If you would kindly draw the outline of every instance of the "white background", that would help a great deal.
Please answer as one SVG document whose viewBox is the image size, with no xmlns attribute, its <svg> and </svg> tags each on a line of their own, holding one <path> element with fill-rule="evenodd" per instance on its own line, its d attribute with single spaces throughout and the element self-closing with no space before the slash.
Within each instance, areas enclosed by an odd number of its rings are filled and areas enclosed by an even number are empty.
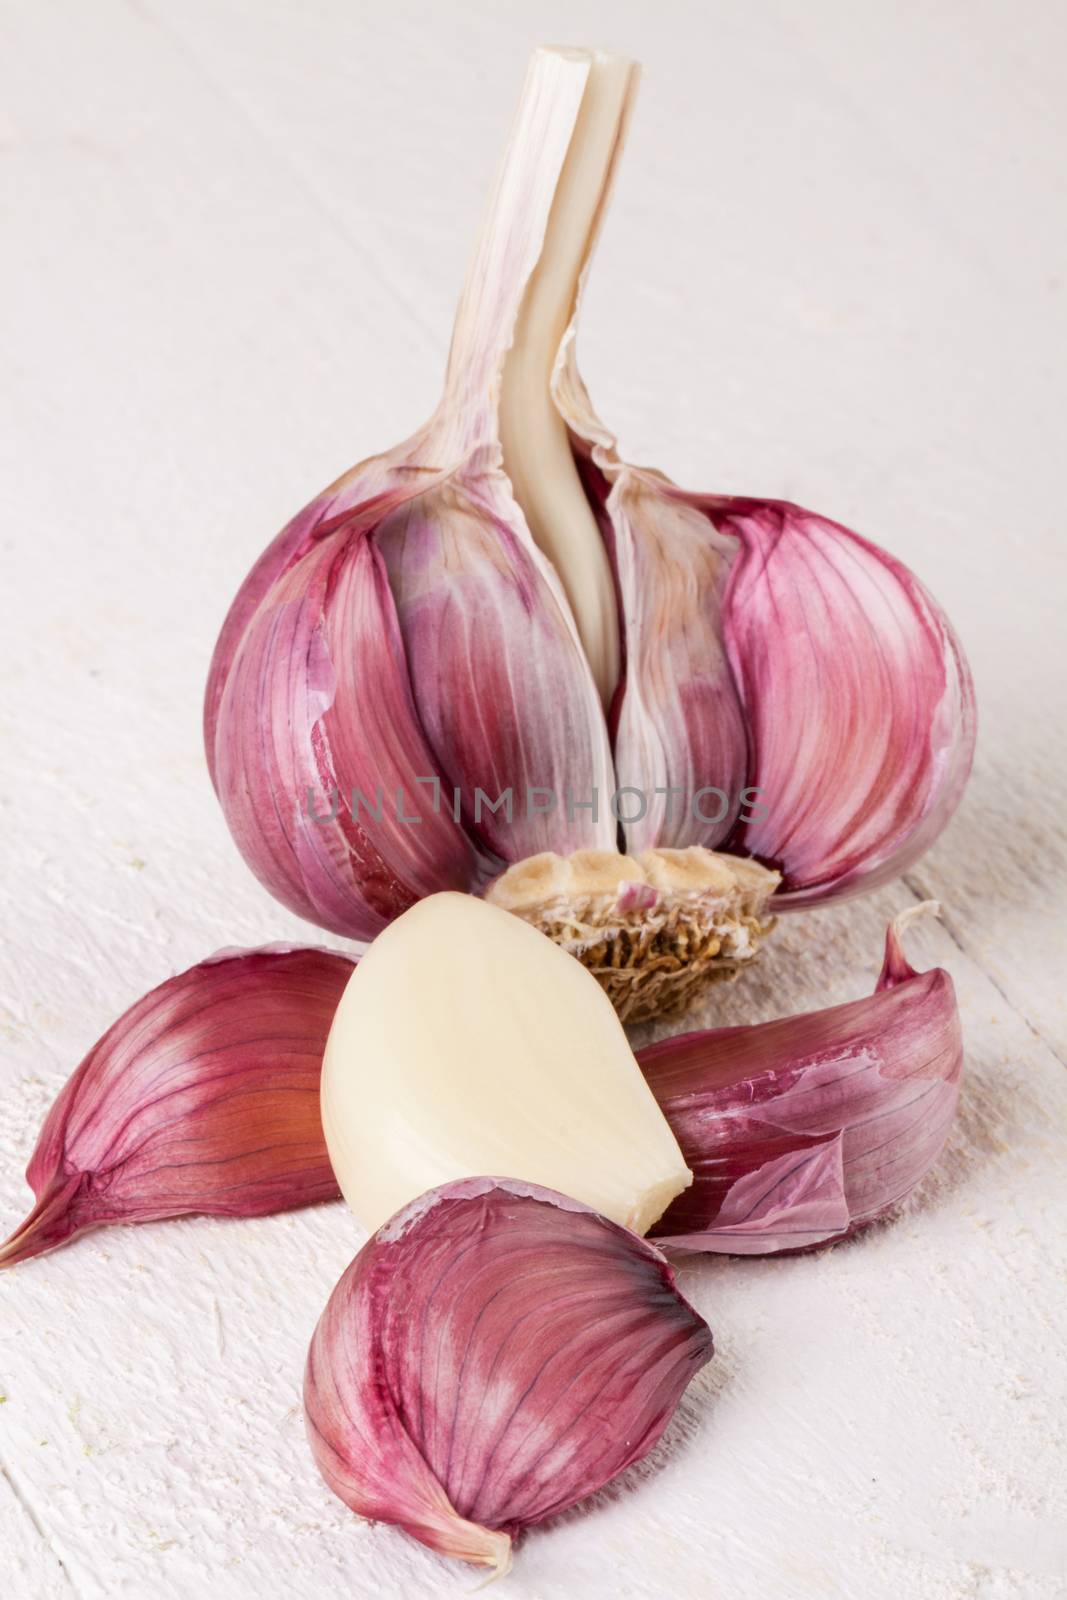
<svg viewBox="0 0 1067 1600">
<path fill-rule="evenodd" d="M 433 407 L 466 258 L 532 44 L 558 40 L 628 49 L 648 71 L 590 291 L 580 354 L 593 393 L 629 455 L 698 488 L 789 496 L 864 530 L 914 566 L 953 615 L 976 669 L 982 733 L 975 775 L 957 820 L 909 879 L 867 901 L 788 921 L 758 971 L 715 1005 L 734 1022 L 860 995 L 873 983 L 886 914 L 924 894 L 944 900 L 945 922 L 910 937 L 915 959 L 951 969 L 965 1016 L 968 1068 L 959 1121 L 939 1170 L 900 1220 L 840 1249 L 786 1262 L 710 1261 L 684 1267 L 681 1282 L 714 1326 L 718 1349 L 654 1458 L 579 1511 L 527 1537 L 500 1600 L 692 1596 L 704 1600 L 1040 1600 L 1065 1594 L 1063 1428 L 1064 903 L 1065 255 L 1065 10 L 1054 1 L 559 1 L 498 5 L 254 0 L 5 0 L 0 5 L 0 172 L 6 240 L 0 257 L 3 935 L 0 1005 L 0 1225 L 15 1224 L 28 1200 L 21 1172 L 52 1095 L 102 1029 L 142 991 L 216 947 L 309 935 L 254 884 L 226 835 L 202 763 L 198 705 L 214 635 L 235 586 L 276 527 L 350 462 L 407 434 Z M 192 1221 L 103 1233 L 0 1277 L 0 1559 L 15 1597 L 453 1596 L 476 1581 L 389 1529 L 361 1524 L 319 1482 L 303 1440 L 298 1383 L 310 1328 L 361 1236 L 342 1207 L 249 1223 Z"/>
</svg>

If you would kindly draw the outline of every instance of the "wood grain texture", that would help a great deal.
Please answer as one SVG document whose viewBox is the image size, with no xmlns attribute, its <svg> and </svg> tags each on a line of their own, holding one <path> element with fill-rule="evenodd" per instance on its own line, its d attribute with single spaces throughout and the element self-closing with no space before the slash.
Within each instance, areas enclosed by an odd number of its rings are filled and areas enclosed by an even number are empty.
<svg viewBox="0 0 1067 1600">
<path fill-rule="evenodd" d="M 759 969 L 714 1004 L 725 1021 L 752 1020 L 862 994 L 874 980 L 886 914 L 928 893 L 944 901 L 945 922 L 908 935 L 916 957 L 951 969 L 963 1007 L 969 1063 L 960 1117 L 941 1167 L 899 1220 L 840 1248 L 797 1260 L 691 1263 L 681 1283 L 714 1327 L 718 1350 L 654 1457 L 585 1507 L 529 1537 L 498 1594 L 520 1600 L 681 1596 L 702 1600 L 1053 1600 L 1067 1583 L 1062 1358 L 1067 971 L 1061 438 L 1065 401 L 1064 11 L 1041 0 L 872 4 L 515 0 L 509 5 L 256 0 L 0 0 L 0 183 L 9 239 L 0 259 L 0 492 L 3 498 L 0 1222 L 14 1224 L 27 1199 L 21 1173 L 46 1106 L 84 1050 L 132 999 L 214 947 L 308 936 L 256 887 L 234 851 L 206 780 L 198 708 L 213 637 L 236 584 L 277 525 L 341 470 L 417 426 L 437 399 L 455 297 L 530 45 L 556 38 L 628 49 L 648 70 L 590 291 L 580 354 L 591 389 L 631 459 L 653 462 L 689 486 L 789 496 L 864 530 L 913 565 L 953 616 L 974 664 L 982 721 L 976 774 L 956 822 L 907 880 L 861 902 L 789 920 Z M 302 1359 L 318 1310 L 361 1238 L 347 1212 L 335 1207 L 260 1222 L 192 1221 L 101 1233 L 0 1277 L 0 1569 L 14 1600 L 63 1597 L 453 1596 L 474 1581 L 389 1529 L 362 1525 L 324 1490 L 305 1446 L 298 1403 Z"/>
</svg>

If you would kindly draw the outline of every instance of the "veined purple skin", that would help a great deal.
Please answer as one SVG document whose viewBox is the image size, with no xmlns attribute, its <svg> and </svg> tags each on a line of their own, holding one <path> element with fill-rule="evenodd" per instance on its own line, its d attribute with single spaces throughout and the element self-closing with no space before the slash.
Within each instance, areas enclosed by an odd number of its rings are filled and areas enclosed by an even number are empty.
<svg viewBox="0 0 1067 1600">
<path fill-rule="evenodd" d="M 38 1203 L 0 1251 L 0 1266 L 12 1265 L 65 1243 L 85 1230 L 106 1224 L 151 1221 L 197 1213 L 225 1216 L 262 1216 L 339 1196 L 321 1129 L 319 1096 L 322 1055 L 334 1011 L 355 962 L 323 950 L 272 948 L 222 953 L 166 981 L 130 1008 L 93 1047 L 64 1087 L 47 1116 L 26 1173 Z"/>
<path fill-rule="evenodd" d="M 489 464 L 476 470 L 469 467 L 393 513 L 376 531 L 375 542 L 386 566 L 404 641 L 414 699 L 435 758 L 462 795 L 465 826 L 477 849 L 498 868 L 552 848 L 564 854 L 583 848 L 615 848 L 615 825 L 607 805 L 614 782 L 607 730 L 585 658 L 516 525 L 517 512 L 505 477 Z M 516 797 L 511 819 L 482 805 L 480 817 L 473 812 L 479 788 L 491 803 L 510 788 Z M 558 797 L 553 811 L 529 810 L 525 803 L 526 791 L 539 788 Z M 599 816 L 576 806 L 568 816 L 567 788 L 583 803 L 595 787 L 601 798 Z"/>
<path fill-rule="evenodd" d="M 711 1331 L 677 1291 L 672 1271 L 658 1248 L 562 1194 L 509 1179 L 479 1178 L 449 1184 L 414 1201 L 373 1236 L 340 1279 L 315 1330 L 306 1367 L 304 1398 L 309 1438 L 317 1466 L 331 1489 L 361 1516 L 394 1523 L 440 1553 L 502 1570 L 508 1563 L 512 1536 L 583 1499 L 648 1452 L 660 1437 L 687 1383 L 712 1354 Z"/>
<path fill-rule="evenodd" d="M 215 780 L 215 755 L 219 705 L 233 659 L 256 610 L 274 585 L 317 540 L 327 535 L 343 516 L 352 516 L 360 526 L 362 516 L 376 514 L 375 506 L 381 505 L 392 479 L 379 458 L 374 458 L 349 472 L 312 501 L 285 526 L 255 562 L 229 608 L 214 649 L 205 693 L 203 726 L 206 756 L 213 784 Z"/>
<path fill-rule="evenodd" d="M 213 781 L 235 840 L 258 879 L 289 909 L 336 933 L 367 941 L 418 899 L 446 889 L 478 891 L 504 865 L 549 848 L 615 847 L 610 746 L 589 670 L 571 625 L 522 540 L 512 537 L 508 519 L 516 514 L 503 476 L 467 463 L 463 474 L 391 467 L 376 459 L 302 513 L 256 565 L 232 606 L 215 651 L 205 703 L 205 734 Z M 527 807 L 528 787 L 556 796 L 552 812 Z M 513 793 L 512 818 L 491 809 L 509 788 Z M 383 476 L 389 489 L 349 505 Z M 601 799 L 597 818 L 584 803 L 595 788 Z M 351 814 L 354 790 L 364 797 L 358 817 Z M 568 816 L 567 789 L 579 803 Z"/>
<path fill-rule="evenodd" d="M 651 1232 L 668 1251 L 766 1254 L 803 1248 L 842 1237 L 892 1210 L 922 1179 L 937 1159 L 955 1113 L 962 1070 L 962 1037 L 952 980 L 942 968 L 916 974 L 903 955 L 895 925 L 888 929 L 884 967 L 874 994 L 863 1000 L 763 1024 L 680 1035 L 638 1052 L 639 1062 L 695 1176 L 692 1186 L 676 1199 Z"/>
<path fill-rule="evenodd" d="M 725 847 L 783 871 L 776 906 L 810 905 L 873 889 L 903 873 L 933 843 L 958 804 L 971 769 L 976 731 L 973 683 L 959 641 L 939 606 L 903 564 L 845 527 L 788 503 L 733 499 L 707 503 L 714 526 L 739 540 L 723 608 L 723 634 L 749 735 L 748 785 L 759 789 L 760 819 L 740 822 Z"/>
<path fill-rule="evenodd" d="M 656 472 L 626 464 L 594 411 L 575 359 L 579 305 L 629 119 L 637 76 L 632 62 L 620 76 L 614 137 L 586 147 L 599 164 L 572 284 L 549 320 L 569 319 L 550 362 L 524 320 L 575 140 L 580 142 L 592 57 L 549 50 L 535 52 L 458 307 L 441 404 L 425 426 L 396 448 L 358 464 L 294 520 L 252 570 L 226 618 L 210 674 L 204 720 L 209 765 L 235 841 L 260 880 L 291 909 L 337 932 L 367 940 L 422 895 L 455 887 L 480 892 L 502 866 L 548 851 L 707 847 L 755 857 L 783 875 L 776 906 L 807 905 L 873 887 L 905 869 L 934 839 L 958 803 L 974 751 L 974 700 L 963 653 L 943 616 L 906 568 L 841 526 L 785 502 L 687 493 Z M 545 358 L 548 398 L 565 430 L 593 519 L 573 537 L 604 540 L 606 554 L 559 575 L 537 544 L 507 473 L 507 458 L 526 482 L 507 396 L 510 352 Z M 387 791 L 439 784 L 446 804 L 416 825 L 312 823 L 303 812 L 308 788 L 343 795 L 378 768 Z M 618 610 L 619 662 L 597 659 L 606 717 L 565 586 L 593 582 L 608 606 L 611 571 Z M 639 790 L 642 816 L 619 828 L 609 808 L 633 817 L 636 800 L 616 790 Z M 552 808 L 530 809 L 530 789 L 555 796 Z M 606 633 L 583 618 L 599 658 Z M 514 817 L 490 809 L 512 790 Z M 458 790 L 458 821 L 446 808 Z"/>
<path fill-rule="evenodd" d="M 652 768 L 661 784 L 691 796 L 707 785 L 729 797 L 732 809 L 712 828 L 692 805 L 652 811 L 626 834 L 628 849 L 700 845 L 755 859 L 783 873 L 774 909 L 813 905 L 876 888 L 906 870 L 932 844 L 957 807 L 972 765 L 976 730 L 973 685 L 961 645 L 941 609 L 905 566 L 849 529 L 790 503 L 689 494 L 656 473 L 608 461 L 616 482 L 604 501 L 612 523 L 611 547 L 621 592 L 627 672 L 614 706 L 616 765 L 622 783 L 630 771 Z M 585 462 L 586 482 L 598 469 Z"/>
<path fill-rule="evenodd" d="M 205 718 L 214 781 L 236 841 L 258 877 L 288 908 L 341 935 L 368 940 L 417 899 L 448 887 L 478 891 L 500 866 L 539 852 L 614 847 L 614 829 L 605 802 L 614 784 L 677 789 L 682 800 L 653 802 L 642 820 L 624 829 L 627 850 L 698 844 L 756 858 L 784 873 L 774 904 L 782 910 L 864 892 L 900 874 L 929 847 L 957 806 L 971 766 L 975 736 L 973 685 L 959 642 L 938 606 L 903 565 L 844 527 L 787 503 L 688 496 L 654 474 L 630 473 L 600 500 L 621 595 L 625 662 L 609 733 L 572 635 L 522 541 L 511 537 L 505 479 L 490 472 L 431 475 L 428 488 L 406 482 L 348 506 L 359 487 L 330 492 L 293 523 L 252 572 L 225 624 L 212 669 Z M 730 797 L 726 815 L 710 826 L 688 802 L 706 786 Z M 350 815 L 353 789 L 373 802 L 381 786 L 384 817 Z M 553 792 L 555 809 L 527 814 L 527 787 Z M 565 794 L 585 799 L 599 789 L 600 817 L 580 807 L 568 818 Z M 508 788 L 515 796 L 512 820 L 490 806 Z M 422 818 L 416 825 L 397 816 L 396 795 Z"/>
<path fill-rule="evenodd" d="M 622 605 L 625 675 L 613 707 L 613 746 L 618 784 L 641 790 L 649 800 L 643 817 L 624 828 L 630 854 L 653 848 L 719 847 L 731 832 L 739 814 L 748 777 L 748 734 L 724 644 L 723 609 L 736 541 L 718 536 L 703 511 L 666 495 L 656 474 L 621 471 L 602 508 L 611 528 L 609 543 Z M 704 787 L 718 788 L 723 799 L 697 796 Z M 588 486 L 593 476 L 587 465 L 584 480 Z"/>
<path fill-rule="evenodd" d="M 434 811 L 430 791 L 416 779 L 442 778 L 414 706 L 396 614 L 381 558 L 366 530 L 346 525 L 318 541 L 276 581 L 252 617 L 232 661 L 219 703 L 215 768 L 216 789 L 236 840 L 259 880 L 290 909 L 337 933 L 367 941 L 416 900 L 445 888 L 468 889 L 478 878 L 478 860 L 473 846 L 445 806 Z M 354 791 L 380 813 L 353 809 Z"/>
</svg>

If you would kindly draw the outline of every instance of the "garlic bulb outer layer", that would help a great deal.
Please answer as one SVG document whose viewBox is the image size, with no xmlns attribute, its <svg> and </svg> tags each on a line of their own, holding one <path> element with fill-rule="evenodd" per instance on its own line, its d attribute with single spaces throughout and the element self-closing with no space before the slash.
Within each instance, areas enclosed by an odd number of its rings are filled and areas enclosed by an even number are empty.
<svg viewBox="0 0 1067 1600">
<path fill-rule="evenodd" d="M 901 931 L 912 916 L 937 907 L 927 901 L 900 914 L 888 927 L 883 968 L 874 993 L 865 999 L 763 1024 L 678 1035 L 638 1052 L 640 1065 L 694 1172 L 694 1183 L 655 1225 L 660 1244 L 668 1250 L 761 1254 L 801 1248 L 842 1237 L 892 1210 L 925 1177 L 940 1153 L 956 1110 L 963 1063 L 960 1023 L 951 976 L 941 968 L 916 973 L 899 944 Z"/>
<path fill-rule="evenodd" d="M 279 947 L 222 953 L 168 980 L 133 1005 L 94 1046 L 59 1094 L 43 1126 L 26 1174 L 38 1203 L 0 1251 L 0 1267 L 25 1260 L 102 1224 L 148 1221 L 196 1213 L 232 1216 L 265 1215 L 337 1196 L 322 1134 L 318 1103 L 321 1057 L 334 1010 L 354 965 L 348 958 L 322 950 Z"/>
<path fill-rule="evenodd" d="M 678 1292 L 671 1269 L 656 1247 L 561 1194 L 510 1179 L 478 1178 L 447 1185 L 417 1199 L 378 1230 L 341 1277 L 316 1328 L 307 1360 L 304 1396 L 309 1439 L 317 1465 L 331 1490 L 362 1516 L 395 1524 L 439 1553 L 504 1571 L 510 1563 L 512 1538 L 522 1530 L 568 1508 L 644 1456 L 659 1439 L 690 1379 L 713 1354 L 708 1326 Z"/>
<path fill-rule="evenodd" d="M 336 1010 L 322 1065 L 322 1121 L 333 1166 L 348 1204 L 370 1230 L 429 1187 L 494 1170 L 569 1193 L 615 1221 L 643 1234 L 691 1179 L 677 1144 L 642 1075 L 609 999 L 582 966 L 518 917 L 469 895 L 443 894 L 420 901 L 380 935 L 360 961 Z"/>
</svg>

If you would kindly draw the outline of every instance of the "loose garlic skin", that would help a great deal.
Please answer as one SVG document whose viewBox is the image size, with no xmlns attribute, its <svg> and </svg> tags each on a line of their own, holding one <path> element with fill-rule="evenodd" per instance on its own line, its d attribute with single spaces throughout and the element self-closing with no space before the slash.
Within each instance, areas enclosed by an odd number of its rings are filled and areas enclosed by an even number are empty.
<svg viewBox="0 0 1067 1600">
<path fill-rule="evenodd" d="M 573 1196 L 608 1218 L 643 1235 L 692 1180 L 675 1139 L 644 1080 L 610 1001 L 585 968 L 519 917 L 468 895 L 445 893 L 424 899 L 396 920 L 373 943 L 345 988 L 328 1038 L 322 1074 L 322 1120 L 331 1163 L 346 1200 L 359 1221 L 371 1232 L 419 1194 L 453 1180 L 493 1173 L 542 1185 Z"/>
</svg>

